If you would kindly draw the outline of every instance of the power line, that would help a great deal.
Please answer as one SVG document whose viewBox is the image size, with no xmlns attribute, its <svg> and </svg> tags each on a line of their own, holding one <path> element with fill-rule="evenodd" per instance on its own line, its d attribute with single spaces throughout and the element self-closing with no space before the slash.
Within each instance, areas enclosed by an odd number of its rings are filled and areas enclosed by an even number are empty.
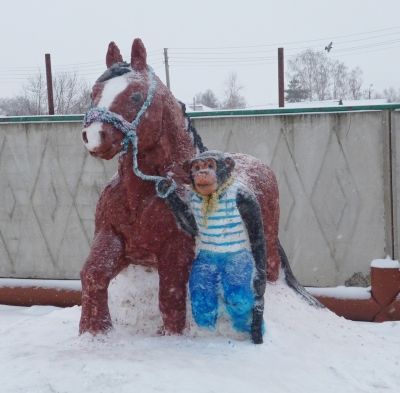
<svg viewBox="0 0 400 393">
<path fill-rule="evenodd" d="M 174 50 L 208 50 L 213 49 L 217 50 L 226 49 L 238 49 L 253 48 L 270 47 L 287 46 L 293 44 L 297 44 L 304 43 L 321 41 L 330 40 L 335 40 L 339 38 L 343 38 L 368 34 L 392 30 L 400 30 L 400 26 L 396 26 L 392 27 L 380 29 L 365 32 L 355 33 L 343 35 L 332 36 L 315 39 L 297 41 L 279 42 L 272 43 L 268 44 L 250 45 L 244 46 L 236 46 L 214 47 L 182 47 L 168 48 Z"/>
</svg>

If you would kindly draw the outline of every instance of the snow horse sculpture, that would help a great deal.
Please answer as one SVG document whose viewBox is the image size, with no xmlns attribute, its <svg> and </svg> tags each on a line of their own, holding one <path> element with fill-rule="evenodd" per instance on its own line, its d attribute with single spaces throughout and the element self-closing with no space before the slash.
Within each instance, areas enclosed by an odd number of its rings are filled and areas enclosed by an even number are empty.
<svg viewBox="0 0 400 393">
<path fill-rule="evenodd" d="M 86 147 L 92 156 L 108 160 L 120 152 L 118 172 L 105 188 L 97 204 L 95 220 L 95 233 L 89 256 L 81 272 L 82 292 L 82 308 L 80 324 L 80 333 L 88 332 L 94 334 L 107 332 L 112 326 L 108 305 L 108 287 L 111 280 L 122 270 L 130 264 L 156 267 L 159 275 L 159 306 L 166 334 L 179 334 L 184 329 L 186 321 L 186 289 L 190 265 L 194 258 L 194 240 L 179 227 L 171 210 L 163 199 L 177 186 L 178 193 L 189 180 L 182 166 L 185 161 L 193 157 L 197 151 L 205 150 L 199 137 L 185 115 L 184 109 L 147 64 L 145 47 L 140 39 L 134 39 L 130 62 L 124 62 L 117 46 L 111 41 L 106 56 L 107 70 L 97 79 L 92 90 L 92 105 L 85 117 L 82 138 Z M 253 190 L 260 204 L 265 229 L 268 280 L 275 281 L 278 277 L 281 260 L 287 262 L 278 240 L 279 207 L 277 182 L 273 172 L 259 160 L 242 154 L 234 154 L 236 174 Z M 175 181 L 163 196 L 158 186 L 159 182 L 167 176 Z"/>
</svg>

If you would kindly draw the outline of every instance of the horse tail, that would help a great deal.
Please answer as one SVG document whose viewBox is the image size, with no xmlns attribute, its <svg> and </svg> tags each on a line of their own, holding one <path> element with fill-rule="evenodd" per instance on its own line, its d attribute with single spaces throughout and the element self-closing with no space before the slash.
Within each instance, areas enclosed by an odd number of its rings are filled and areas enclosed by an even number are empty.
<svg viewBox="0 0 400 393">
<path fill-rule="evenodd" d="M 278 238 L 278 249 L 281 261 L 281 264 L 283 268 L 285 276 L 285 280 L 288 286 L 294 290 L 297 293 L 312 306 L 319 308 L 325 308 L 325 306 L 323 305 L 315 298 L 298 282 L 293 273 L 291 268 L 286 254 Z"/>
<path fill-rule="evenodd" d="M 198 149 L 200 153 L 204 153 L 203 152 L 208 150 L 208 149 L 203 143 L 201 138 L 193 124 L 191 119 L 187 113 L 186 110 L 186 106 L 183 102 L 179 101 L 180 104 L 182 109 L 183 114 L 187 121 L 187 131 L 191 133 L 192 134 L 194 146 Z"/>
</svg>

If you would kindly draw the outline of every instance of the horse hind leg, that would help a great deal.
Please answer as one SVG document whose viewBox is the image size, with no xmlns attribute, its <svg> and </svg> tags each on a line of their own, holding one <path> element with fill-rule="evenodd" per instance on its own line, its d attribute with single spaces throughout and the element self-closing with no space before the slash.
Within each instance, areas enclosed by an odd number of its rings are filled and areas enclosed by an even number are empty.
<svg viewBox="0 0 400 393">
<path fill-rule="evenodd" d="M 108 306 L 108 287 L 111 279 L 117 275 L 125 265 L 123 264 L 124 258 L 124 245 L 122 239 L 110 229 L 108 230 L 100 230 L 95 237 L 91 249 L 89 256 L 81 272 L 82 296 L 82 308 L 79 329 L 80 334 L 88 332 L 94 335 L 101 333 L 105 333 L 112 328 L 112 324 Z"/>
</svg>

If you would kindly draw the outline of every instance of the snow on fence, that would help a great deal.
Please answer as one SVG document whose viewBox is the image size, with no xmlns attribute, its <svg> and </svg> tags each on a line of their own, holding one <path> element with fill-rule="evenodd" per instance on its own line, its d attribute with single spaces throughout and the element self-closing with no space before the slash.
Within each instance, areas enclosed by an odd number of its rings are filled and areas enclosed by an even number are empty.
<svg viewBox="0 0 400 393">
<path fill-rule="evenodd" d="M 296 110 L 244 111 L 224 113 L 193 113 L 195 124 L 208 147 L 229 151 L 239 151 L 255 155 L 272 167 L 277 174 L 280 190 L 281 220 L 280 238 L 288 254 L 295 274 L 304 285 L 321 287 L 342 285 L 356 273 L 369 276 L 369 261 L 389 255 L 397 259 L 398 241 L 398 214 L 400 171 L 398 154 L 400 150 L 398 133 L 400 105 L 366 107 L 361 111 L 353 111 L 349 108 L 332 108 Z M 116 161 L 107 162 L 89 157 L 81 142 L 81 116 L 54 116 L 56 117 L 0 118 L 0 277 L 14 278 L 76 279 L 89 251 L 89 245 L 93 235 L 95 206 L 103 186 L 115 171 Z"/>
</svg>

